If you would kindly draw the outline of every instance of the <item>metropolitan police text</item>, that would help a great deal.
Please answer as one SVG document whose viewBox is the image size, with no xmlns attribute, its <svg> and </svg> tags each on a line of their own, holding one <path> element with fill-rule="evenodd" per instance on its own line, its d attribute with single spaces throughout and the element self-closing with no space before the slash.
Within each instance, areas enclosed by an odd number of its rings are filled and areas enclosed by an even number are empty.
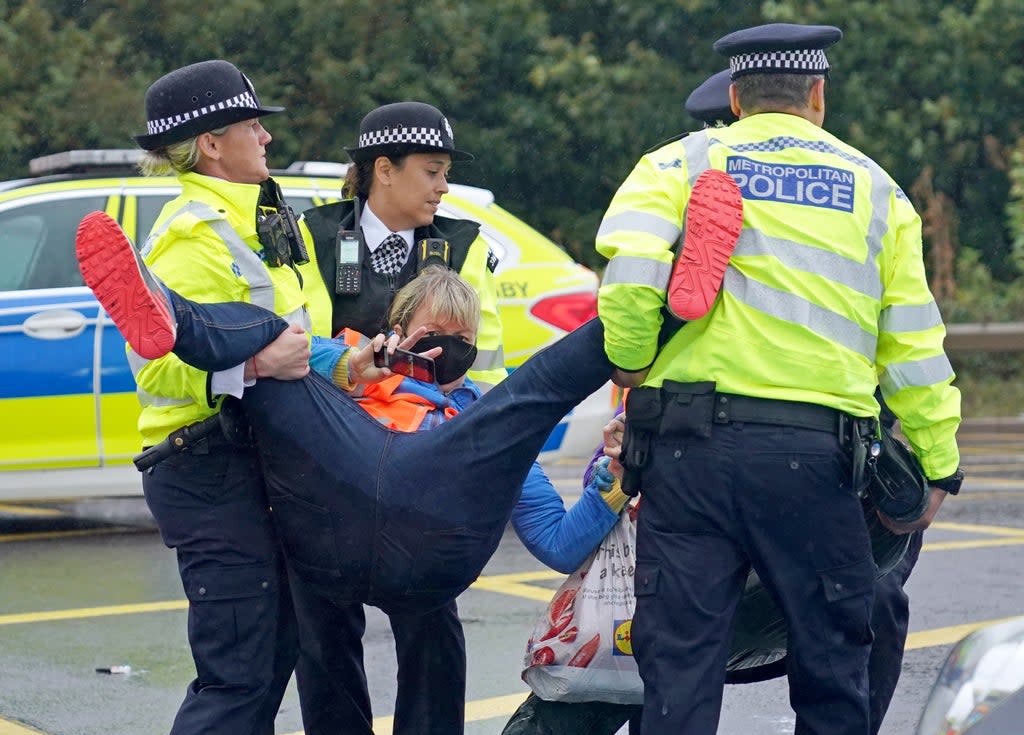
<svg viewBox="0 0 1024 735">
<path fill-rule="evenodd" d="M 744 199 L 766 200 L 828 208 L 852 212 L 855 192 L 855 180 L 852 171 L 821 165 L 795 165 L 766 163 L 739 156 L 732 156 L 727 159 L 727 171 L 732 175 L 743 194 Z"/>
</svg>

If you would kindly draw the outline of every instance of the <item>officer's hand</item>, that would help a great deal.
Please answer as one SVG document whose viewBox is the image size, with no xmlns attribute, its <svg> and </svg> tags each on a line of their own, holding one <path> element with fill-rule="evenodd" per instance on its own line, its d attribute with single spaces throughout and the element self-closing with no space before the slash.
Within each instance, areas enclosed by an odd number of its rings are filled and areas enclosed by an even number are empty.
<svg viewBox="0 0 1024 735">
<path fill-rule="evenodd" d="M 401 337 L 401 328 L 396 326 L 394 332 L 390 335 L 379 334 L 366 346 L 355 352 L 349 362 L 349 378 L 352 383 L 377 383 L 393 375 L 392 371 L 385 367 L 375 367 L 374 362 L 374 352 L 378 351 L 383 348 L 392 354 L 396 348 L 409 349 L 426 334 L 426 328 L 422 326 L 406 337 Z M 427 357 L 434 358 L 441 354 L 443 348 L 437 347 L 421 353 L 417 353 Z"/>
<path fill-rule="evenodd" d="M 623 438 L 625 426 L 625 414 L 619 414 L 608 422 L 602 429 L 604 448 L 604 454 L 611 459 L 608 468 L 615 477 L 621 479 L 623 474 L 623 468 L 619 460 L 621 455 Z"/>
<path fill-rule="evenodd" d="M 907 523 L 901 523 L 893 520 L 880 511 L 876 511 L 882 524 L 892 532 L 900 535 L 926 529 L 931 524 L 938 512 L 939 508 L 947 495 L 945 491 L 938 488 L 931 488 L 928 506 L 920 519 Z"/>
<path fill-rule="evenodd" d="M 280 380 L 294 380 L 302 378 L 309 373 L 310 345 L 309 337 L 301 326 L 291 325 L 270 344 L 247 361 L 245 365 L 245 379 L 274 378 Z"/>
<path fill-rule="evenodd" d="M 620 387 L 627 388 L 637 387 L 643 383 L 647 376 L 649 369 L 631 372 L 626 371 L 616 368 L 611 375 L 611 379 L 614 384 Z"/>
</svg>

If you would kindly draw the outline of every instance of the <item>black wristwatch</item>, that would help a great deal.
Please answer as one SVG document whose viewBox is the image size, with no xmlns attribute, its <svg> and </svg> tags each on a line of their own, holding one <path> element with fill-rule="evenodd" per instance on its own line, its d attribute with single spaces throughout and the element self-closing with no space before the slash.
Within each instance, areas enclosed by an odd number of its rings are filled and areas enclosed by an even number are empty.
<svg viewBox="0 0 1024 735">
<path fill-rule="evenodd" d="M 956 471 L 951 475 L 944 478 L 928 481 L 929 486 L 938 488 L 950 495 L 958 495 L 965 475 L 963 469 L 958 467 Z"/>
</svg>

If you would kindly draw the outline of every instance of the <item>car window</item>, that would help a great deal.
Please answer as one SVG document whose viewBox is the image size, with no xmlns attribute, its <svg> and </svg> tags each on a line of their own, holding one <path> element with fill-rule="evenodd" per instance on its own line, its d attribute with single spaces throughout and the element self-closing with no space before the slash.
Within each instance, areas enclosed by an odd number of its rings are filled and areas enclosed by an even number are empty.
<svg viewBox="0 0 1024 735">
<path fill-rule="evenodd" d="M 0 290 L 40 289 L 79 286 L 83 285 L 74 252 L 74 240 L 79 222 L 88 212 L 105 209 L 106 196 L 93 196 L 24 204 L 0 212 L 0 259 L 3 263 L 0 273 Z"/>
<path fill-rule="evenodd" d="M 152 228 L 160 212 L 165 204 L 175 197 L 172 195 L 140 194 L 137 198 L 137 246 L 141 248 Z"/>
</svg>

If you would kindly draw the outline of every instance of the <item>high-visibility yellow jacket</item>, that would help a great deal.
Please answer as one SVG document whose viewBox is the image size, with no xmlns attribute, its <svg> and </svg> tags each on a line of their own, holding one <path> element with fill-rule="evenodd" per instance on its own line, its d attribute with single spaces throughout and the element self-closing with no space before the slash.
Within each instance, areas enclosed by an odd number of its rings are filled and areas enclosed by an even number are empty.
<svg viewBox="0 0 1024 735">
<path fill-rule="evenodd" d="M 256 232 L 256 214 L 260 191 L 259 185 L 239 184 L 191 172 L 179 176 L 182 194 L 164 206 L 142 251 L 146 263 L 164 284 L 186 298 L 202 303 L 241 301 L 260 305 L 309 330 L 310 322 L 297 273 L 289 266 L 268 268 L 259 256 L 262 251 Z M 220 400 L 209 392 L 209 374 L 184 364 L 173 353 L 155 360 L 143 360 L 129 350 L 129 361 L 136 379 L 142 410 L 138 423 L 144 445 L 154 445 L 179 428 L 217 413 Z"/>
<path fill-rule="evenodd" d="M 900 187 L 871 159 L 807 120 L 790 114 L 764 113 L 747 117 L 726 128 L 707 129 L 670 143 L 644 156 L 617 191 L 601 223 L 596 249 L 610 259 L 599 293 L 599 312 L 606 329 L 606 352 L 613 363 L 629 372 L 651 367 L 645 385 L 659 386 L 667 379 L 685 382 L 713 380 L 721 392 L 825 405 L 859 416 L 878 416 L 879 406 L 872 396 L 877 384 L 932 480 L 953 474 L 960 460 L 954 436 L 960 421 L 960 392 L 950 384 L 955 375 L 943 350 L 945 328 L 927 284 L 923 261 L 920 219 Z M 678 331 L 659 352 L 658 341 L 669 274 L 693 182 L 708 167 L 730 172 L 743 194 L 743 229 L 725 276 L 721 293 L 709 313 Z"/>
</svg>

